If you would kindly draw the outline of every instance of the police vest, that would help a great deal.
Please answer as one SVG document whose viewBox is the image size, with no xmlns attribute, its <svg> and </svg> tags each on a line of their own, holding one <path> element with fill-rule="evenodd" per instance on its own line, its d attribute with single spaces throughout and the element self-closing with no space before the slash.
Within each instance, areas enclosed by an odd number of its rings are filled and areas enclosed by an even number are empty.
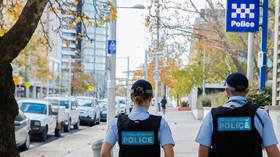
<svg viewBox="0 0 280 157">
<path fill-rule="evenodd" d="M 161 120 L 161 116 L 158 116 L 150 115 L 148 119 L 142 121 L 138 120 L 134 121 L 129 119 L 127 115 L 122 115 L 118 116 L 118 122 L 117 122 L 119 138 L 118 142 L 120 147 L 119 153 L 119 157 L 160 157 L 160 146 L 158 137 L 158 133 L 160 126 Z"/>
<path fill-rule="evenodd" d="M 213 118 L 213 126 L 212 143 L 211 152 L 212 156 L 219 157 L 262 157 L 262 140 L 259 132 L 255 129 L 254 118 L 256 114 L 260 121 L 261 120 L 256 112 L 258 107 L 247 103 L 243 107 L 233 108 L 219 107 L 211 109 L 211 113 Z"/>
</svg>

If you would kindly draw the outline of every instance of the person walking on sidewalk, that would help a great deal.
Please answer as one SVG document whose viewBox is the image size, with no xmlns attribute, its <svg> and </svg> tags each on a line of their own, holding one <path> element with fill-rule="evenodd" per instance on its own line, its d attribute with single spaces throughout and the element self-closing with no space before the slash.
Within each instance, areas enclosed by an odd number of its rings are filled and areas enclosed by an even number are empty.
<svg viewBox="0 0 280 157">
<path fill-rule="evenodd" d="M 150 106 L 153 96 L 153 92 L 151 84 L 145 80 L 138 80 L 132 85 L 131 92 L 131 99 L 135 106 L 134 107 L 129 115 L 119 115 L 117 119 L 113 120 L 109 126 L 101 150 L 101 157 L 110 157 L 110 151 L 117 141 L 120 148 L 119 153 L 119 157 L 160 157 L 160 147 L 163 147 L 165 157 L 174 157 L 173 147 L 175 144 L 168 124 L 161 116 L 157 116 L 149 114 L 148 110 Z"/>
<path fill-rule="evenodd" d="M 228 102 L 224 105 L 213 109 L 211 111 L 206 117 L 203 122 L 196 138 L 196 142 L 200 144 L 199 149 L 199 157 L 262 157 L 262 147 L 264 147 L 269 157 L 280 157 L 279 151 L 277 147 L 278 142 L 274 132 L 272 122 L 267 112 L 263 109 L 261 109 L 256 106 L 249 103 L 245 97 L 249 90 L 248 85 L 249 87 L 248 79 L 241 73 L 231 73 L 226 80 L 226 93 L 229 98 Z"/>
<path fill-rule="evenodd" d="M 167 103 L 166 96 L 164 96 L 161 101 L 162 112 L 164 116 L 166 112 L 166 105 Z"/>
</svg>

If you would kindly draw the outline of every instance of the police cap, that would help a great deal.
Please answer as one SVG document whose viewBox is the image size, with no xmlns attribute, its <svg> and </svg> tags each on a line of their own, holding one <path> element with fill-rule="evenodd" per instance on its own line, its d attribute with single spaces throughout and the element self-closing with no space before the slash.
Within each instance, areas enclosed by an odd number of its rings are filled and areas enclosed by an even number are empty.
<svg viewBox="0 0 280 157">
<path fill-rule="evenodd" d="M 232 73 L 227 77 L 226 82 L 227 89 L 228 88 L 232 91 L 238 92 L 242 92 L 246 90 L 247 89 L 249 85 L 247 77 L 244 74 L 237 72 L 233 73 Z"/>
<path fill-rule="evenodd" d="M 152 86 L 148 81 L 140 79 L 141 80 L 137 80 L 136 83 L 135 81 L 131 88 L 131 94 L 139 95 L 140 94 L 152 94 L 153 92 Z"/>
</svg>

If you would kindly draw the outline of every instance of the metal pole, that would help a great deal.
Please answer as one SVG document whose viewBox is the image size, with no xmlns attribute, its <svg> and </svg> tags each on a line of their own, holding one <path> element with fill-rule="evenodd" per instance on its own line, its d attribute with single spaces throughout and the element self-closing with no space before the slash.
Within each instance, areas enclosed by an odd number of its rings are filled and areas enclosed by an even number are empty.
<svg viewBox="0 0 280 157">
<path fill-rule="evenodd" d="M 204 47 L 203 52 L 203 80 L 202 95 L 205 96 L 206 94 L 205 90 L 206 92 L 205 88 L 207 87 L 205 87 L 206 79 L 206 64 L 205 66 L 206 61 L 206 57 L 205 54 L 206 56 L 205 49 Z"/>
<path fill-rule="evenodd" d="M 145 62 L 144 67 L 145 65 L 144 70 L 145 70 L 144 73 L 145 71 L 144 78 L 146 80 L 148 80 L 148 52 L 146 49 L 145 54 Z"/>
<path fill-rule="evenodd" d="M 69 96 L 71 96 L 71 87 L 72 77 L 72 73 L 71 75 L 72 71 L 72 65 L 71 67 L 72 62 L 72 58 L 70 58 L 69 67 L 69 87 L 68 91 L 69 89 L 68 93 L 69 91 Z"/>
<path fill-rule="evenodd" d="M 111 123 L 115 115 L 115 107 L 116 83 L 116 54 L 110 54 L 109 57 L 110 64 L 110 68 L 109 79 L 107 83 L 108 91 L 108 111 L 107 120 L 108 118 L 107 124 Z M 109 35 L 109 40 L 116 40 L 116 20 L 114 21 L 110 21 L 110 25 L 109 30 L 110 30 Z M 117 0 L 113 0 L 111 1 L 113 5 L 113 6 L 117 8 Z"/>
<path fill-rule="evenodd" d="M 158 85 L 159 81 L 157 77 L 157 76 L 155 78 L 155 105 L 154 105 L 156 109 L 156 113 L 158 113 L 159 109 L 158 102 Z M 156 55 L 156 68 L 155 72 L 157 73 L 156 76 L 157 74 L 158 76 L 158 52 Z"/>
<path fill-rule="evenodd" d="M 272 94 L 272 104 L 273 106 L 277 105 L 276 101 L 277 93 L 277 76 L 278 62 L 277 64 L 278 58 L 278 52 L 279 46 L 278 42 L 279 34 L 279 7 L 280 0 L 276 0 L 275 3 L 275 21 L 274 38 L 274 47 L 273 64 L 273 77 Z"/>
<path fill-rule="evenodd" d="M 159 0 L 154 1 L 157 3 L 156 18 L 157 16 L 157 45 L 156 60 L 156 65 L 155 72 L 157 76 L 159 72 L 158 63 L 159 57 L 158 59 L 159 55 L 159 51 L 158 53 L 160 44 L 159 39 L 160 41 L 159 36 L 160 36 L 159 31 L 160 22 L 159 11 Z M 157 77 L 155 77 L 155 105 L 154 105 L 156 109 L 156 113 L 158 113 L 159 109 L 158 102 L 158 88 L 159 78 Z"/>
<path fill-rule="evenodd" d="M 260 75 L 259 90 L 261 91 L 265 90 L 266 76 L 266 72 L 267 66 L 266 68 L 267 62 L 267 43 L 268 23 L 268 0 L 263 0 L 263 12 L 262 35 L 261 50 L 263 55 L 262 59 L 262 63 L 263 63 L 260 69 Z"/>
<path fill-rule="evenodd" d="M 127 57 L 127 78 L 126 82 L 127 92 L 127 105 L 129 100 L 130 95 L 129 84 L 130 73 L 129 69 L 130 71 L 129 61 L 129 57 Z"/>
<path fill-rule="evenodd" d="M 253 79 L 253 59 L 254 43 L 254 33 L 249 32 L 248 37 L 248 47 L 247 62 L 247 77 L 249 81 L 252 81 Z"/>
</svg>

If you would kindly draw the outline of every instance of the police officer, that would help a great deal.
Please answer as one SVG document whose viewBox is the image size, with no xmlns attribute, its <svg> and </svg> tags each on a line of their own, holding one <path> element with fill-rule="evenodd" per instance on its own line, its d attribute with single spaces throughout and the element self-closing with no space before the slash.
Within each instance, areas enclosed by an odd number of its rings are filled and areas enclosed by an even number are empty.
<svg viewBox="0 0 280 157">
<path fill-rule="evenodd" d="M 249 103 L 248 102 L 245 97 L 249 91 L 248 86 L 248 79 L 241 73 L 231 73 L 226 80 L 226 93 L 229 98 L 228 102 L 222 106 L 212 109 L 210 113 L 206 117 L 203 122 L 196 138 L 196 142 L 200 144 L 199 149 L 199 157 L 206 157 L 210 156 L 215 157 L 262 157 L 262 147 L 264 147 L 269 157 L 280 157 L 279 151 L 277 147 L 278 142 L 274 132 L 272 122 L 267 112 Z"/>
<path fill-rule="evenodd" d="M 174 157 L 173 147 L 175 144 L 168 124 L 162 117 L 149 114 L 148 110 L 152 100 L 153 96 L 153 92 L 152 87 L 150 83 L 144 80 L 138 80 L 132 85 L 131 92 L 131 99 L 135 106 L 134 107 L 129 115 L 119 115 L 117 119 L 112 122 L 107 131 L 103 145 L 102 144 L 101 155 L 103 157 L 110 157 L 110 151 L 117 141 L 120 148 L 119 153 L 119 157 L 160 157 L 160 147 L 162 146 L 164 150 L 165 157 Z"/>
</svg>

